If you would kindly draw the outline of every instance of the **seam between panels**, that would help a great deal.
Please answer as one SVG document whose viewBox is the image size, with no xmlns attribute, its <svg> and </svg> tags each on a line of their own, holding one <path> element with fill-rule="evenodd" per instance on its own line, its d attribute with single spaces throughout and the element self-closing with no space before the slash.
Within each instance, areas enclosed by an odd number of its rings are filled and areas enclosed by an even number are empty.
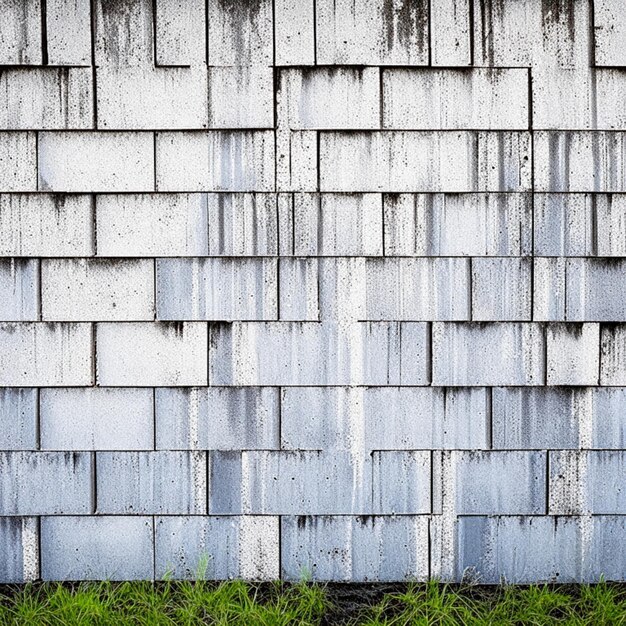
<svg viewBox="0 0 626 626">
<path fill-rule="evenodd" d="M 89 4 L 90 8 L 90 19 L 91 51 L 92 85 L 92 101 L 93 113 L 92 126 L 94 130 L 98 130 L 98 122 L 97 81 L 96 52 L 95 54 L 96 44 L 97 26 L 96 28 L 97 13 L 96 8 L 98 0 L 90 0 Z M 48 0 L 42 0 L 43 3 Z"/>
</svg>

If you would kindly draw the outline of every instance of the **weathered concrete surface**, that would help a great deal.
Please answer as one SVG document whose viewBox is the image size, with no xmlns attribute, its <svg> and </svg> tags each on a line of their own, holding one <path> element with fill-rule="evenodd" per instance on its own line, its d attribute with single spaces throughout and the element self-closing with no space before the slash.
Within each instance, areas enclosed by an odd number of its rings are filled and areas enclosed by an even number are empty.
<svg viewBox="0 0 626 626">
<path fill-rule="evenodd" d="M 510 582 L 626 580 L 626 71 L 626 11 L 619 0 L 0 0 L 0 583 L 45 580 L 189 578 L 272 580 L 379 581 L 474 578 L 487 583 Z"/>
</svg>

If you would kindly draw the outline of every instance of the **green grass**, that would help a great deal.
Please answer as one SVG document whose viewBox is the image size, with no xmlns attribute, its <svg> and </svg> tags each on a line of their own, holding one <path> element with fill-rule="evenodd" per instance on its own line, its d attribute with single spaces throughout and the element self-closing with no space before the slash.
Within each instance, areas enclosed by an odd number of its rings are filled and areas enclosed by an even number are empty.
<svg viewBox="0 0 626 626">
<path fill-rule="evenodd" d="M 145 626 L 162 625 L 236 625 L 299 626 L 336 624 L 378 626 L 433 625 L 518 625 L 523 626 L 559 624 L 604 626 L 626 624 L 626 589 L 625 585 L 561 586 L 502 587 L 454 586 L 435 583 L 379 586 L 294 584 L 249 584 L 239 581 L 222 583 L 165 581 L 154 584 L 147 582 L 60 584 L 52 583 L 0 588 L 0 624 L 72 626 L 85 625 Z"/>
</svg>

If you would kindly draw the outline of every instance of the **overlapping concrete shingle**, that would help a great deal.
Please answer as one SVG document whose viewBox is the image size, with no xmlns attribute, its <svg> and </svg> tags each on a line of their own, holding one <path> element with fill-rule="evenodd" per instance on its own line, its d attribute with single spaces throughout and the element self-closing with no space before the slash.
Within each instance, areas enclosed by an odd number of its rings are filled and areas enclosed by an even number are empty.
<svg viewBox="0 0 626 626">
<path fill-rule="evenodd" d="M 0 0 L 0 464 L 0 581 L 222 577 L 379 581 L 474 578 L 486 582 L 626 580 L 626 456 L 626 53 L 626 11 L 619 0 L 155 0 Z"/>
</svg>

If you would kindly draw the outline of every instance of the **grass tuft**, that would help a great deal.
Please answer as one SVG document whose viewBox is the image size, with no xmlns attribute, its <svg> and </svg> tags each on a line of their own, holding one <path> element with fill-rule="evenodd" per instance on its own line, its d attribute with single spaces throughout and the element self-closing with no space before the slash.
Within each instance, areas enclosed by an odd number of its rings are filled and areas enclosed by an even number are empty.
<svg viewBox="0 0 626 626">
<path fill-rule="evenodd" d="M 539 626 L 560 625 L 626 626 L 626 586 L 602 582 L 596 585 L 550 585 L 483 587 L 476 585 L 452 585 L 435 582 L 391 585 L 323 585 L 306 582 L 290 584 L 280 582 L 257 584 L 234 581 L 217 583 L 200 580 L 196 582 L 166 580 L 159 582 L 101 582 L 70 584 L 42 583 L 0 588 L 0 625 L 29 626 L 147 626 L 194 625 L 239 626 L 324 626 L 335 624 L 350 626 L 505 626 Z"/>
</svg>

